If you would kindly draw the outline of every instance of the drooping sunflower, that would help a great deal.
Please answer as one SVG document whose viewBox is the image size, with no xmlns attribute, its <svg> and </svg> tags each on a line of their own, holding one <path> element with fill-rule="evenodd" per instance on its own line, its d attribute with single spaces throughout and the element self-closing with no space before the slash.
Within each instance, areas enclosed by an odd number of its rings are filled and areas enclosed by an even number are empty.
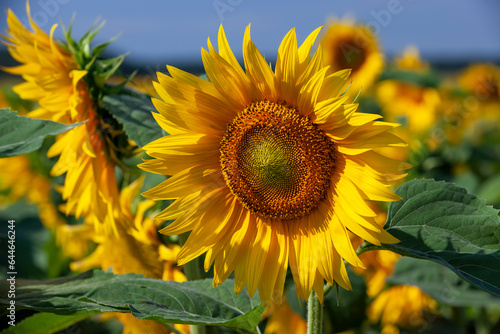
<svg viewBox="0 0 500 334">
<path fill-rule="evenodd" d="M 77 217 L 93 214 L 96 218 L 96 222 L 107 230 L 116 229 L 115 222 L 118 218 L 118 190 L 115 177 L 116 147 L 112 144 L 117 142 L 116 137 L 119 133 L 113 127 L 112 118 L 98 112 L 95 102 L 90 93 L 86 80 L 90 73 L 82 67 L 68 49 L 54 40 L 54 32 L 57 26 L 53 26 L 49 36 L 35 24 L 31 18 L 29 4 L 27 4 L 27 13 L 32 30 L 26 28 L 9 8 L 7 18 L 8 26 L 7 35 L 2 36 L 10 53 L 21 65 L 9 68 L 3 68 L 6 72 L 22 76 L 25 82 L 15 86 L 14 90 L 21 98 L 38 102 L 41 107 L 28 113 L 29 117 L 40 118 L 68 124 L 85 121 L 86 123 L 58 136 L 56 142 L 47 153 L 49 157 L 60 157 L 50 173 L 54 176 L 66 174 L 64 184 L 61 188 L 63 199 L 67 201 L 65 207 L 66 214 L 73 214 Z"/>
<path fill-rule="evenodd" d="M 202 48 L 202 57 L 209 82 L 173 67 L 167 66 L 171 76 L 158 73 L 158 82 L 153 83 L 162 100 L 152 99 L 158 113 L 153 113 L 157 121 L 170 135 L 151 142 L 143 148 L 152 158 L 139 166 L 146 171 L 173 176 L 142 195 L 155 200 L 176 199 L 173 203 L 155 218 L 175 221 L 161 231 L 164 235 L 192 232 L 178 255 L 178 262 L 182 265 L 205 253 L 205 271 L 214 265 L 214 286 L 218 285 L 235 271 L 235 289 L 238 294 L 247 284 L 250 296 L 258 289 L 263 304 L 281 303 L 287 267 L 291 268 L 298 296 L 305 300 L 313 288 L 322 301 L 324 280 L 337 283 L 347 289 L 351 287 L 342 258 L 355 266 L 363 266 L 349 240 L 347 229 L 375 244 L 398 242 L 374 221 L 375 213 L 367 206 L 367 201 L 396 201 L 401 199 L 390 190 L 391 183 L 402 177 L 401 171 L 407 168 L 406 164 L 382 156 L 372 151 L 377 147 L 406 145 L 398 138 L 387 131 L 398 125 L 377 121 L 382 116 L 357 112 L 357 105 L 347 103 L 349 95 L 340 95 L 349 75 L 349 69 L 327 75 L 328 67 L 324 66 L 321 46 L 309 60 L 312 45 L 321 28 L 315 29 L 298 49 L 294 28 L 287 34 L 280 45 L 274 72 L 250 39 L 250 25 L 246 30 L 243 42 L 244 71 L 233 54 L 221 25 L 218 38 L 219 52 L 208 42 L 208 51 Z"/>
<path fill-rule="evenodd" d="M 341 20 L 336 19 L 329 22 L 327 28 L 320 41 L 324 51 L 324 60 L 325 64 L 330 66 L 330 71 L 337 71 L 347 69 L 351 70 L 351 82 L 346 83 L 351 86 L 349 89 L 357 94 L 361 90 L 362 93 L 368 90 L 381 72 L 384 64 L 384 58 L 379 46 L 376 38 L 368 28 L 360 24 L 356 24 L 354 20 L 345 18 Z"/>
</svg>

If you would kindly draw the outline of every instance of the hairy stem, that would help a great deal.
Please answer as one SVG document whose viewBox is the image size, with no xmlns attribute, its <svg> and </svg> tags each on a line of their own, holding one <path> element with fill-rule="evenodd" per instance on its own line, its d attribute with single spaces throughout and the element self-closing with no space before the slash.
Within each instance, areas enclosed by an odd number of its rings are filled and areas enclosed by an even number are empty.
<svg viewBox="0 0 500 334">
<path fill-rule="evenodd" d="M 312 290 L 308 300 L 308 310 L 307 333 L 310 334 L 322 334 L 323 318 L 323 306 L 320 302 L 314 290 Z"/>
</svg>

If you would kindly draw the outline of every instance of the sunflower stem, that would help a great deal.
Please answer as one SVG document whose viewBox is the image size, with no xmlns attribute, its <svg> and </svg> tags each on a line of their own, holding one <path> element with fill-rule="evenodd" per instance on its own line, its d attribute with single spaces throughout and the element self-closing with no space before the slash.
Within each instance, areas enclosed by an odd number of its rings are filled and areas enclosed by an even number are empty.
<svg viewBox="0 0 500 334">
<path fill-rule="evenodd" d="M 366 252 L 374 250 L 388 250 L 382 246 L 379 246 L 373 245 L 367 242 L 364 242 L 364 243 L 360 245 L 356 251 L 356 253 L 358 256 Z"/>
<path fill-rule="evenodd" d="M 200 279 L 200 275 L 201 271 L 200 270 L 199 259 L 198 257 L 183 265 L 184 272 L 189 282 L 190 281 Z M 190 334 L 206 334 L 206 329 L 204 326 L 192 325 L 190 327 Z M 179 243 L 181 247 L 184 245 L 188 238 L 189 232 L 179 235 Z"/>
<path fill-rule="evenodd" d="M 323 306 L 320 302 L 316 293 L 312 290 L 308 300 L 308 310 L 307 333 L 310 334 L 322 334 L 323 318 Z"/>
<path fill-rule="evenodd" d="M 333 284 L 333 286 L 328 283 L 327 282 L 324 286 L 324 297 L 325 297 L 333 290 L 334 286 Z"/>
</svg>

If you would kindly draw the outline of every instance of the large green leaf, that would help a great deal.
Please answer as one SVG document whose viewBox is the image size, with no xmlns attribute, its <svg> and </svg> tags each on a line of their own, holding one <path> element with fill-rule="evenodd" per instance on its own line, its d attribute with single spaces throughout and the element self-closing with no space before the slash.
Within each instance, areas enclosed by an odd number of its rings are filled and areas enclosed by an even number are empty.
<svg viewBox="0 0 500 334">
<path fill-rule="evenodd" d="M 453 184 L 431 180 L 420 179 L 410 181 L 404 184 L 396 190 L 397 194 L 402 197 L 401 201 L 391 203 L 386 224 L 384 228 L 402 242 L 391 245 L 384 245 L 380 248 L 365 244 L 360 251 L 372 249 L 387 249 L 408 256 L 435 261 L 448 267 L 464 279 L 480 288 L 496 295 L 500 295 L 500 224 L 497 210 L 485 205 L 484 201 L 468 193 L 465 189 L 458 187 Z"/>
<path fill-rule="evenodd" d="M 385 280 L 389 283 L 397 285 L 409 285 L 416 286 L 442 304 L 461 307 L 462 306 L 473 306 L 482 307 L 492 305 L 500 305 L 500 298 L 484 291 L 465 281 L 458 276 L 446 267 L 436 263 L 414 258 L 406 257 L 400 259 L 396 264 L 393 274 Z"/>
<path fill-rule="evenodd" d="M 14 111 L 9 113 L 9 109 L 0 109 L 0 156 L 13 156 L 31 152 L 40 148 L 45 137 L 62 133 L 82 124 L 82 123 L 69 124 L 64 124 L 51 121 L 20 116 Z"/>
<path fill-rule="evenodd" d="M 29 333 L 32 334 L 47 334 L 56 333 L 69 327 L 76 323 L 98 313 L 84 312 L 80 313 L 76 313 L 72 315 L 61 315 L 50 313 L 38 313 L 27 318 L 14 326 L 10 326 L 5 330 L 0 333 L 2 334 Z"/>
<path fill-rule="evenodd" d="M 211 279 L 185 282 L 181 283 L 147 278 L 135 274 L 117 275 L 97 270 L 70 278 L 66 278 L 49 281 L 30 282 L 26 283 L 21 280 L 17 280 L 16 303 L 17 307 L 65 315 L 83 311 L 92 312 L 129 312 L 139 319 L 157 320 L 161 322 L 206 325 L 221 325 L 236 329 L 241 329 L 254 332 L 264 309 L 256 295 L 251 299 L 245 290 L 236 296 L 233 287 L 235 283 L 231 280 L 227 280 L 217 288 L 213 288 Z M 3 304 L 8 300 L 1 300 Z"/>
<path fill-rule="evenodd" d="M 110 95 L 104 97 L 102 101 L 103 105 L 117 120 L 122 125 L 128 136 L 132 140 L 141 148 L 150 142 L 159 138 L 166 134 L 158 124 L 152 114 L 155 109 L 149 97 L 141 95 Z"/>
</svg>

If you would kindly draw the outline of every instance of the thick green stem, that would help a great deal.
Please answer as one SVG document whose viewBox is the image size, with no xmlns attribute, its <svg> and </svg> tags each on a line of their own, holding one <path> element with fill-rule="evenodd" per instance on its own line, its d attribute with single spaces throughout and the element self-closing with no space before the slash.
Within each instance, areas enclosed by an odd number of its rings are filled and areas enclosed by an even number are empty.
<svg viewBox="0 0 500 334">
<path fill-rule="evenodd" d="M 184 265 L 184 273 L 189 281 L 200 279 L 201 275 L 200 267 L 199 262 L 199 258 L 196 258 L 191 261 L 185 264 Z M 204 326 L 190 325 L 190 334 L 206 334 L 206 329 Z M 182 247 L 189 236 L 189 232 L 179 235 L 179 242 Z"/>
<path fill-rule="evenodd" d="M 314 290 L 312 290 L 308 300 L 308 310 L 307 333 L 310 334 L 322 334 L 323 318 L 323 306 L 320 302 Z"/>
<path fill-rule="evenodd" d="M 356 251 L 356 253 L 358 256 L 365 252 L 375 250 L 384 250 L 386 249 L 382 246 L 379 246 L 373 245 L 367 242 L 364 242 L 364 243 L 360 245 Z"/>
</svg>

